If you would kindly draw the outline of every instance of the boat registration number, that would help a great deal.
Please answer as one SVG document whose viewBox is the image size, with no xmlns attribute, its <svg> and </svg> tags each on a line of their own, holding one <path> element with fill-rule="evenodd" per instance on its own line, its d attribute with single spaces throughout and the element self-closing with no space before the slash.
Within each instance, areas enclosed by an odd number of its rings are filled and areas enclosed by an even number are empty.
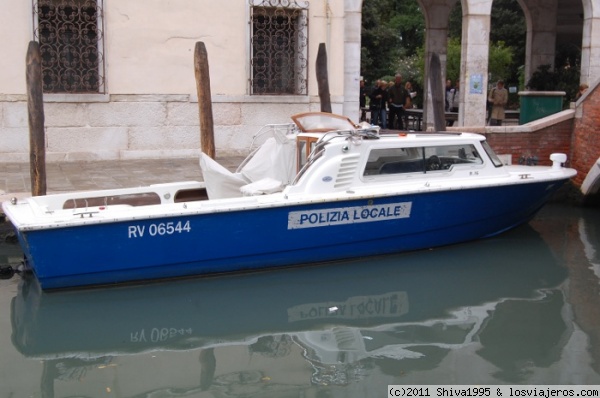
<svg viewBox="0 0 600 398">
<path fill-rule="evenodd" d="M 381 221 L 405 218 L 410 218 L 412 202 L 400 202 L 380 205 L 356 206 L 337 208 L 314 210 L 307 210 L 290 212 L 288 216 L 288 229 L 294 229 L 320 227 L 338 225 Z"/>
<path fill-rule="evenodd" d="M 187 233 L 191 232 L 191 225 L 189 220 L 187 221 L 152 223 L 148 225 L 128 225 L 128 238 L 141 238 L 145 236 L 160 236 L 171 235 L 181 233 Z"/>
</svg>

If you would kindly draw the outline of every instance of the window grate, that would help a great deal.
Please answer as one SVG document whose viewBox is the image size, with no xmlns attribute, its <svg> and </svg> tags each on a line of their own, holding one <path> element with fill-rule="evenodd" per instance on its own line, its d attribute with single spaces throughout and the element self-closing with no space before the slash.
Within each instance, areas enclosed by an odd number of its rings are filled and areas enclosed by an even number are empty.
<svg viewBox="0 0 600 398">
<path fill-rule="evenodd" d="M 303 1 L 301 5 L 296 0 L 251 0 L 251 93 L 257 95 L 281 94 L 288 95 L 307 95 L 308 53 L 308 3 Z"/>
<path fill-rule="evenodd" d="M 33 4 L 34 20 L 34 39 L 38 41 L 42 60 L 42 69 L 43 89 L 44 93 L 104 93 L 105 89 L 104 72 L 103 29 L 102 0 L 34 0 Z"/>
</svg>

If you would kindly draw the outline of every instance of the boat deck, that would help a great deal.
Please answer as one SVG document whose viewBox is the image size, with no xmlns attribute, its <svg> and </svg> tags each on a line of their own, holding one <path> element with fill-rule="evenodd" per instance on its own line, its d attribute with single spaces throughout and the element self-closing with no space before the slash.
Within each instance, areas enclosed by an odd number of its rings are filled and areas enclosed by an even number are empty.
<svg viewBox="0 0 600 398">
<path fill-rule="evenodd" d="M 78 162 L 66 162 L 50 163 L 46 165 L 47 181 L 47 194 L 55 193 L 135 187 L 161 183 L 196 180 L 201 182 L 203 179 L 197 158 L 187 158 L 183 159 L 141 159 L 110 161 Z M 31 195 L 30 171 L 28 163 L 0 163 L 0 203 L 13 197 L 23 198 Z M 233 172 L 243 160 L 244 156 L 232 156 L 230 157 L 217 157 L 218 162 Z"/>
</svg>

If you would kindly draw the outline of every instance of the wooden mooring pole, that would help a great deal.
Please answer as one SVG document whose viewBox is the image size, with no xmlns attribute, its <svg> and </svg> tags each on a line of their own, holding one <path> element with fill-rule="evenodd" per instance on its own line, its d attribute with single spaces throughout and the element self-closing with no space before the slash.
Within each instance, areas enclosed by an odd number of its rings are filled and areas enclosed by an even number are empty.
<svg viewBox="0 0 600 398">
<path fill-rule="evenodd" d="M 327 55 L 325 43 L 320 43 L 319 45 L 316 63 L 316 74 L 318 85 L 318 90 L 320 101 L 321 108 L 321 112 L 325 112 L 332 113 L 332 109 L 331 104 L 329 87 L 328 80 Z"/>
<path fill-rule="evenodd" d="M 446 131 L 445 110 L 445 94 L 442 85 L 442 79 L 441 64 L 439 56 L 437 53 L 432 53 L 429 62 L 429 80 L 431 93 L 434 122 L 435 131 Z"/>
<path fill-rule="evenodd" d="M 200 125 L 200 134 L 201 150 L 213 159 L 215 158 L 214 124 L 213 120 L 212 103 L 208 59 L 206 48 L 204 42 L 197 42 L 195 46 L 194 60 L 195 68 L 195 74 L 198 98 Z"/>
<path fill-rule="evenodd" d="M 30 41 L 27 52 L 26 59 L 26 75 L 28 116 L 30 143 L 30 167 L 31 187 L 32 195 L 37 196 L 46 195 L 47 188 L 46 183 L 45 148 L 44 119 L 43 94 L 41 64 L 41 57 L 39 45 L 36 41 Z"/>
</svg>

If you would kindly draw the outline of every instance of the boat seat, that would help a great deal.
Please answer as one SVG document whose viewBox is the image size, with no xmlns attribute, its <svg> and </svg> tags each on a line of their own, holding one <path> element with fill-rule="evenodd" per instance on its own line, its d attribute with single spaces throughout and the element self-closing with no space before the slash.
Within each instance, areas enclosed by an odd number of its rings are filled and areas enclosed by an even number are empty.
<svg viewBox="0 0 600 398">
<path fill-rule="evenodd" d="M 415 161 L 406 161 L 392 162 L 386 163 L 381 166 L 379 170 L 379 174 L 394 174 L 405 173 L 424 172 L 424 164 L 423 160 L 417 160 Z"/>
<path fill-rule="evenodd" d="M 252 196 L 268 194 L 279 192 L 283 191 L 283 184 L 281 181 L 271 178 L 267 177 L 241 187 L 240 190 L 243 196 Z"/>
</svg>

